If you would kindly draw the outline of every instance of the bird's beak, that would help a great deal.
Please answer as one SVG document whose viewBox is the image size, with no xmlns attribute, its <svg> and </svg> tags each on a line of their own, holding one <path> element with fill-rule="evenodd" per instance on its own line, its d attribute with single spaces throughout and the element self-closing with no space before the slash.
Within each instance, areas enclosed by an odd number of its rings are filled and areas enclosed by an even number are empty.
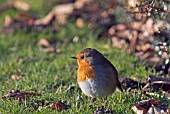
<svg viewBox="0 0 170 114">
<path fill-rule="evenodd" d="M 77 57 L 73 56 L 70 58 L 77 59 Z"/>
</svg>

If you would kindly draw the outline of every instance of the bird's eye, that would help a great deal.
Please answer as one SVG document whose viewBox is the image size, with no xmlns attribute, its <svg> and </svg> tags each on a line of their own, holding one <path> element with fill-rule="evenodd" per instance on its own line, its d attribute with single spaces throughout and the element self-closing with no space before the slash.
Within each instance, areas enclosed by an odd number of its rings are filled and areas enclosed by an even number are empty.
<svg viewBox="0 0 170 114">
<path fill-rule="evenodd" d="M 84 56 L 81 56 L 81 59 L 84 59 Z"/>
</svg>

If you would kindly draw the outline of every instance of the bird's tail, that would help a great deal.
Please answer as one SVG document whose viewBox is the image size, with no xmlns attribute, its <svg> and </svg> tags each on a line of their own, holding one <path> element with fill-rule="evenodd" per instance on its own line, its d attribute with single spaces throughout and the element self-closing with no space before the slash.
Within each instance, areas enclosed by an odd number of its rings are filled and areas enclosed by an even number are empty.
<svg viewBox="0 0 170 114">
<path fill-rule="evenodd" d="M 118 80 L 117 86 L 120 91 L 123 92 L 123 89 L 122 89 L 120 81 Z"/>
</svg>

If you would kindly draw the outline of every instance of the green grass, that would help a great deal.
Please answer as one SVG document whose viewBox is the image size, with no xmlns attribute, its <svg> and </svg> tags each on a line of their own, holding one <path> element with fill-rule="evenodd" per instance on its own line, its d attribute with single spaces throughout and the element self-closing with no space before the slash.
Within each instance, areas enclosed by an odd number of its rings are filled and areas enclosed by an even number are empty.
<svg viewBox="0 0 170 114">
<path fill-rule="evenodd" d="M 83 114 L 85 113 L 90 114 L 94 112 L 96 108 L 103 105 L 103 101 L 100 99 L 93 103 L 91 107 L 89 107 L 90 103 L 90 98 L 83 95 L 76 82 L 77 66 L 76 61 L 69 58 L 74 55 L 81 50 L 86 47 L 96 48 L 108 58 L 114 65 L 117 69 L 121 78 L 126 77 L 136 78 L 140 80 L 144 80 L 150 72 L 150 70 L 146 71 L 144 64 L 137 64 L 137 58 L 136 58 L 130 54 L 123 52 L 119 49 L 111 46 L 109 40 L 105 40 L 95 41 L 96 33 L 91 32 L 92 30 L 86 27 L 79 29 L 76 27 L 74 22 L 68 22 L 65 26 L 61 27 L 57 33 L 52 32 L 50 27 L 41 32 L 37 32 L 33 30 L 29 31 L 18 30 L 16 33 L 7 35 L 0 35 L 0 96 L 5 95 L 9 90 L 15 89 L 23 91 L 34 92 L 41 94 L 41 96 L 32 97 L 26 100 L 21 104 L 17 103 L 14 99 L 0 99 L 0 113 L 4 114 L 9 113 L 17 114 L 18 113 L 30 114 L 35 113 L 57 113 L 57 110 L 53 110 L 46 107 L 41 107 L 41 106 L 36 109 L 34 109 L 37 104 L 38 103 L 43 100 L 49 104 L 56 101 L 60 100 L 66 103 L 72 105 L 70 109 L 62 111 L 61 113 L 66 114 L 70 113 L 73 114 Z M 132 113 L 131 107 L 134 103 L 138 101 L 140 97 L 140 91 L 138 94 L 128 93 L 126 92 L 123 94 L 117 91 L 108 98 L 106 107 L 113 109 L 115 113 L 128 114 Z M 61 53 L 58 54 L 54 53 L 48 53 L 42 52 L 40 47 L 36 46 L 36 44 L 41 38 L 45 38 L 52 42 L 56 44 L 56 48 L 60 49 Z M 28 75 L 20 79 L 12 80 L 10 75 L 18 73 L 17 68 L 21 68 L 21 73 L 25 73 Z M 1 20 L 9 12 L 16 15 L 17 11 L 7 11 L 0 16 Z M 65 90 L 71 85 L 75 86 L 75 89 L 71 92 L 65 92 Z M 80 37 L 77 43 L 73 42 L 73 38 L 76 36 Z M 34 7 L 33 11 L 40 12 L 38 9 L 41 5 Z M 48 101 L 49 98 L 53 99 L 52 101 Z M 104 48 L 106 44 L 108 48 Z M 34 3 L 31 0 L 30 3 Z"/>
<path fill-rule="evenodd" d="M 0 41 L 0 77 L 1 83 L 0 90 L 0 95 L 3 95 L 9 91 L 9 90 L 16 89 L 23 91 L 34 91 L 41 94 L 42 96 L 31 98 L 25 101 L 21 106 L 13 99 L 0 99 L 0 109 L 2 113 L 55 113 L 57 111 L 46 108 L 41 108 L 34 110 L 33 105 L 30 105 L 32 101 L 43 100 L 47 98 L 52 98 L 53 102 L 61 100 L 66 102 L 71 105 L 71 108 L 61 113 L 82 113 L 85 111 L 88 113 L 93 113 L 97 106 L 102 106 L 103 101 L 99 99 L 93 104 L 92 108 L 88 109 L 88 107 L 90 104 L 90 98 L 84 96 L 80 90 L 77 84 L 76 79 L 77 68 L 76 61 L 69 58 L 74 55 L 82 49 L 86 47 L 90 47 L 95 48 L 102 52 L 115 66 L 119 72 L 120 76 L 133 77 L 137 77 L 145 79 L 149 72 L 145 70 L 144 66 L 139 64 L 136 68 L 134 67 L 137 60 L 136 58 L 129 54 L 121 52 L 120 50 L 114 47 L 106 49 L 103 45 L 109 45 L 108 41 L 104 40 L 99 41 L 95 41 L 95 35 L 89 31 L 92 31 L 87 28 L 80 30 L 76 27 L 74 23 L 69 23 L 69 24 L 61 28 L 60 32 L 55 34 L 49 31 L 48 30 L 48 34 L 46 31 L 38 33 L 33 31 L 30 32 L 18 31 L 14 34 L 5 36 L 1 36 Z M 126 93 L 123 96 L 120 92 L 116 92 L 116 93 L 109 97 L 108 100 L 107 107 L 111 108 L 117 113 L 131 113 L 130 107 L 136 100 L 138 96 L 132 94 Z M 56 47 L 61 50 L 61 54 L 47 53 L 40 51 L 40 47 L 36 46 L 36 44 L 42 37 L 57 43 Z M 22 73 L 27 73 L 28 76 L 26 76 L 21 79 L 15 80 L 11 79 L 11 74 L 18 74 L 17 68 L 21 69 Z M 72 92 L 64 92 L 70 85 L 74 85 L 76 89 Z M 75 44 L 72 40 L 75 36 L 79 36 L 79 42 Z"/>
</svg>

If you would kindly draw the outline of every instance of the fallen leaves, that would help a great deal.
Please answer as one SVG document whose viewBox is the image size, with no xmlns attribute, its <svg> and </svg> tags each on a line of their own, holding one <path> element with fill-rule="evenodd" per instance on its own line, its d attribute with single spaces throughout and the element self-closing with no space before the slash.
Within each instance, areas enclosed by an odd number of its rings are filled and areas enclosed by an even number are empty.
<svg viewBox="0 0 170 114">
<path fill-rule="evenodd" d="M 52 11 L 47 14 L 47 16 L 41 19 L 37 19 L 35 22 L 35 25 L 46 25 L 50 24 L 53 20 L 55 17 L 60 24 L 64 24 L 66 20 L 67 15 L 71 14 L 73 12 L 74 8 L 74 7 L 73 3 L 69 3 L 71 4 L 66 4 L 58 5 L 55 7 L 54 7 Z"/>
<path fill-rule="evenodd" d="M 3 100 L 5 98 L 11 97 L 15 97 L 21 92 L 18 90 L 12 90 L 10 91 L 6 94 L 2 96 Z"/>
<path fill-rule="evenodd" d="M 11 98 L 15 98 L 18 103 L 22 103 L 23 101 L 24 100 L 25 100 L 31 97 L 36 96 L 41 96 L 41 95 L 34 92 L 22 92 L 19 90 L 12 90 L 10 91 L 6 94 L 1 97 L 3 99 Z M 68 109 L 72 106 L 70 105 L 68 105 L 60 101 L 50 104 L 49 103 L 49 102 L 45 103 L 43 99 L 42 101 L 38 101 L 41 102 L 38 104 L 41 104 L 45 109 L 46 105 L 49 109 L 50 108 L 54 110 L 57 109 L 58 112 L 62 112 L 60 111 Z M 34 108 L 38 109 L 38 108 L 40 105 L 37 107 L 38 106 L 34 106 Z M 47 100 L 51 102 L 53 101 L 50 99 Z M 33 101 L 31 104 L 34 105 L 35 105 Z"/>
<path fill-rule="evenodd" d="M 21 75 L 13 74 L 12 76 L 11 74 L 11 79 L 19 79 L 23 77 Z"/>
<path fill-rule="evenodd" d="M 168 105 L 167 105 L 162 102 L 158 100 L 143 100 L 145 101 L 141 101 L 133 105 L 135 106 L 132 106 L 132 110 L 137 114 L 167 114 L 169 113 L 168 109 Z"/>
<path fill-rule="evenodd" d="M 168 33 L 164 32 L 167 30 L 160 31 L 159 28 L 161 28 L 164 26 L 163 21 L 159 21 L 155 22 L 152 18 L 148 18 L 147 20 L 143 21 L 133 21 L 127 24 L 121 24 L 113 25 L 109 28 L 104 31 L 101 32 L 105 33 L 103 37 L 106 35 L 110 36 L 113 46 L 115 46 L 123 50 L 124 51 L 128 51 L 134 55 L 139 58 L 140 61 L 147 61 L 146 64 L 147 67 L 155 67 L 156 71 L 160 71 L 159 67 L 163 67 L 162 68 L 161 70 L 166 74 L 168 73 L 168 68 L 166 69 L 162 69 L 169 66 L 168 65 L 168 63 L 163 62 L 170 59 L 169 56 L 167 49 L 170 48 L 170 46 L 168 42 L 168 38 L 169 38 Z M 157 37 L 166 37 L 161 39 Z M 159 44 L 159 42 L 162 42 L 162 44 Z M 158 34 L 162 34 L 163 35 L 158 35 Z M 155 46 L 158 45 L 160 46 Z"/>
<path fill-rule="evenodd" d="M 143 91 L 149 91 L 151 89 L 155 91 L 159 91 L 160 89 L 167 92 L 170 91 L 170 79 L 161 77 L 158 77 L 150 75 L 147 80 L 148 84 L 147 82 L 147 86 L 146 84 L 143 89 L 145 90 Z"/>
<path fill-rule="evenodd" d="M 84 23 L 83 19 L 79 18 L 76 20 L 76 26 L 81 29 L 82 28 L 84 27 Z"/>
<path fill-rule="evenodd" d="M 40 39 L 37 43 L 38 48 L 39 46 L 40 51 L 47 53 L 54 53 L 58 54 L 62 52 L 61 51 L 60 49 L 55 47 L 56 46 L 51 44 L 53 43 L 51 43 L 47 40 L 44 38 Z"/>
<path fill-rule="evenodd" d="M 12 74 L 11 77 L 11 79 L 20 79 L 26 76 L 28 76 L 28 74 L 27 73 L 23 73 L 21 69 L 19 68 L 17 68 L 17 73 L 16 74 Z"/>
<path fill-rule="evenodd" d="M 63 110 L 69 109 L 71 106 L 64 103 L 60 101 L 57 102 L 50 105 L 49 104 L 49 108 L 50 108 L 54 109 L 52 110 L 57 109 L 59 113 L 60 112 Z"/>
<path fill-rule="evenodd" d="M 115 3 L 114 1 L 106 3 L 104 9 L 101 4 L 93 0 L 78 0 L 74 1 L 59 1 L 57 5 L 53 7 L 51 11 L 43 18 L 36 18 L 30 14 L 22 13 L 17 15 L 15 19 L 11 19 L 10 15 L 6 15 L 4 25 L 4 29 L 2 29 L 1 33 L 5 33 L 14 32 L 19 28 L 30 29 L 28 28 L 34 29 L 39 32 L 48 26 L 52 26 L 54 31 L 57 32 L 59 28 L 59 26 L 65 24 L 67 20 L 71 18 L 75 19 L 76 25 L 80 29 L 85 26 L 84 19 L 88 22 L 88 26 L 94 29 L 97 27 L 101 28 L 102 31 L 98 34 L 98 39 L 101 37 L 110 37 L 113 45 L 120 48 L 125 51 L 129 50 L 128 51 L 132 53 L 137 57 L 138 57 L 140 61 L 146 61 L 146 67 L 152 67 L 154 66 L 157 71 L 163 71 L 164 74 L 168 74 L 170 70 L 168 67 L 167 69 L 169 63 L 165 65 L 164 61 L 169 60 L 169 54 L 167 53 L 169 46 L 169 31 L 165 32 L 160 29 L 164 27 L 164 21 L 159 20 L 155 21 L 150 17 L 139 20 L 135 20 L 128 22 L 120 23 L 116 23 L 115 16 L 112 12 L 115 8 L 122 4 Z M 48 48 L 41 49 L 41 51 L 49 53 L 60 53 L 60 50 L 54 47 L 49 45 L 48 41 L 39 41 L 40 44 Z M 137 0 L 127 0 L 127 4 L 132 12 L 134 10 L 139 12 L 141 9 L 136 6 L 141 5 L 141 2 Z M 22 6 L 29 10 L 30 6 L 25 3 L 21 1 L 12 2 L 13 6 L 17 7 Z M 158 42 L 168 43 L 164 46 L 159 48 L 155 46 Z M 150 9 L 153 3 L 146 3 L 143 8 L 147 10 L 148 4 Z M 79 40 L 75 37 L 74 41 L 76 42 Z M 164 40 L 157 40 L 158 38 L 162 38 Z M 22 4 L 20 5 L 14 5 L 16 4 Z M 139 13 L 134 15 L 140 15 Z M 57 20 L 57 23 L 53 22 Z M 45 42 L 42 44 L 40 43 Z M 140 14 L 143 15 L 145 14 Z"/>
<path fill-rule="evenodd" d="M 37 46 L 41 46 L 48 47 L 50 46 L 50 43 L 44 38 L 43 38 L 38 41 Z"/>
<path fill-rule="evenodd" d="M 40 96 L 41 95 L 33 92 L 22 92 L 19 90 L 12 90 L 10 91 L 6 94 L 2 96 L 3 99 L 10 98 L 15 98 L 17 102 L 22 103 L 23 100 L 30 97 L 36 96 Z"/>
<path fill-rule="evenodd" d="M 9 2 L 5 5 L 0 7 L 0 12 L 7 10 L 10 8 L 13 8 L 25 11 L 31 10 L 29 9 L 31 8 L 30 5 L 25 2 L 20 0 L 15 0 L 17 1 L 11 1 Z"/>
<path fill-rule="evenodd" d="M 135 89 L 137 90 L 140 89 L 141 89 L 147 84 L 143 82 L 139 82 L 134 80 L 130 78 L 124 78 L 121 82 L 121 83 L 125 90 L 132 91 Z"/>
<path fill-rule="evenodd" d="M 126 90 L 128 90 L 130 92 L 135 92 L 135 93 L 139 90 L 143 91 L 140 99 L 142 99 L 146 97 L 146 96 L 149 97 L 149 100 L 140 101 L 132 106 L 132 110 L 137 114 L 167 114 L 169 113 L 168 108 L 168 104 L 159 100 L 154 99 L 157 97 L 160 98 L 166 98 L 168 101 L 170 94 L 169 95 L 170 89 L 170 79 L 158 76 L 149 75 L 146 83 L 142 82 L 139 82 L 129 78 L 126 78 L 121 81 L 121 83 L 125 89 Z M 160 94 L 154 93 L 156 92 L 154 91 L 158 92 L 158 91 L 162 93 Z"/>
<path fill-rule="evenodd" d="M 153 91 L 157 91 L 157 92 L 161 90 L 166 92 L 170 91 L 170 79 L 168 78 L 157 76 L 149 75 L 147 79 L 147 80 L 146 84 L 145 82 L 141 82 L 134 80 L 130 78 L 126 78 L 122 79 L 121 83 L 125 90 L 129 90 L 130 91 L 134 89 L 138 90 L 141 89 L 145 92 Z"/>
</svg>

